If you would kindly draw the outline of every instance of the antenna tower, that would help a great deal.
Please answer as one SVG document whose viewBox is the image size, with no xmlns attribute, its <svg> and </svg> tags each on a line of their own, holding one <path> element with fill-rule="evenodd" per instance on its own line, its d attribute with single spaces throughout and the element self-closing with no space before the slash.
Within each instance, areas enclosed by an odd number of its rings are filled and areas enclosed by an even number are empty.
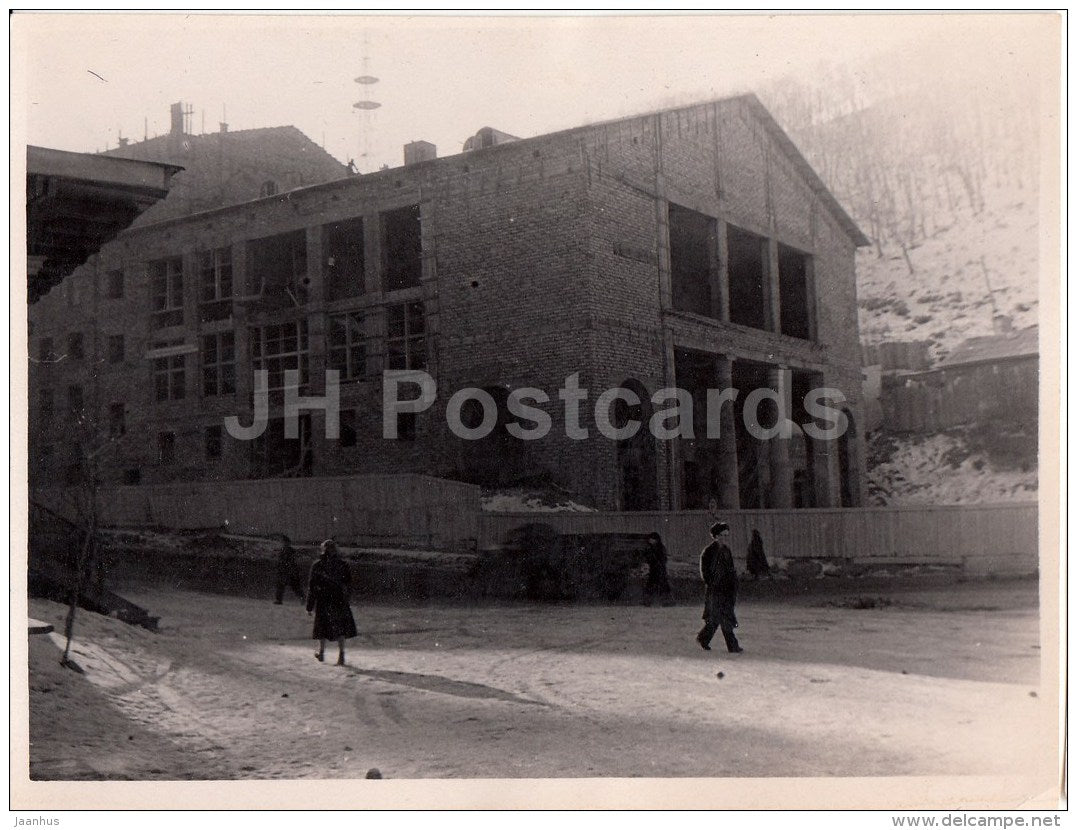
<svg viewBox="0 0 1077 830">
<path fill-rule="evenodd" d="M 370 138 L 372 131 L 373 111 L 381 107 L 380 103 L 369 97 L 373 87 L 379 83 L 379 79 L 369 73 L 369 36 L 364 32 L 364 55 L 362 59 L 362 74 L 355 78 L 354 82 L 362 87 L 367 97 L 362 98 L 353 104 L 353 109 L 360 114 L 359 141 L 359 159 L 357 163 L 357 169 L 361 170 L 365 167 L 369 167 L 370 147 Z"/>
</svg>

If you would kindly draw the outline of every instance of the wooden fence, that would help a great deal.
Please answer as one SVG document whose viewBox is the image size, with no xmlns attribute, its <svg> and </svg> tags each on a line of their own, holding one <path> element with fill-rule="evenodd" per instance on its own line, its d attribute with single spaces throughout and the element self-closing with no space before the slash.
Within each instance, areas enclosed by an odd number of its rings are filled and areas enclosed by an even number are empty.
<svg viewBox="0 0 1077 830">
<path fill-rule="evenodd" d="M 760 531 L 769 558 L 843 560 L 876 565 L 932 564 L 960 566 L 967 574 L 1015 574 L 1036 572 L 1038 565 L 1037 505 L 1033 503 L 1016 504 L 921 507 L 785 510 L 738 510 L 722 515 L 731 527 L 733 547 L 742 565 L 753 528 Z M 657 531 L 662 535 L 672 563 L 694 566 L 702 547 L 709 541 L 708 529 L 715 520 L 707 511 L 670 512 L 481 514 L 478 522 L 479 548 L 499 546 L 513 529 L 529 523 L 548 524 L 560 533 L 645 532 Z"/>
<path fill-rule="evenodd" d="M 486 513 L 480 510 L 478 487 L 420 475 L 401 474 L 195 483 L 101 488 L 98 501 L 100 524 L 116 527 L 158 527 L 184 530 L 214 528 L 255 535 L 283 532 L 297 541 L 312 542 L 331 536 L 346 544 L 417 547 L 447 550 L 482 550 L 501 546 L 514 528 L 533 523 L 545 524 L 562 533 L 661 532 L 672 563 L 693 567 L 714 520 L 707 511 L 633 512 Z M 731 524 L 734 552 L 743 560 L 753 529 L 759 530 L 769 558 L 841 560 L 874 565 L 935 564 L 960 567 L 968 574 L 1034 573 L 1038 565 L 1038 513 L 1036 503 L 985 505 L 793 510 L 738 510 L 722 515 Z M 61 487 L 34 491 L 34 501 L 70 516 Z"/>
<path fill-rule="evenodd" d="M 880 402 L 882 408 L 884 429 L 894 432 L 931 432 L 974 423 L 1021 420 L 1035 424 L 1039 397 L 1037 356 L 1025 357 L 883 378 Z"/>
<path fill-rule="evenodd" d="M 476 516 L 479 511 L 479 488 L 467 484 L 414 474 L 390 474 L 331 477 L 182 483 L 101 488 L 98 493 L 99 523 L 115 527 L 157 527 L 184 530 L 226 527 L 230 532 L 256 534 L 285 533 L 296 540 L 311 541 L 333 537 L 344 543 L 452 548 L 471 546 L 476 535 Z M 58 487 L 35 490 L 33 500 L 64 515 L 70 515 L 71 494 Z"/>
</svg>

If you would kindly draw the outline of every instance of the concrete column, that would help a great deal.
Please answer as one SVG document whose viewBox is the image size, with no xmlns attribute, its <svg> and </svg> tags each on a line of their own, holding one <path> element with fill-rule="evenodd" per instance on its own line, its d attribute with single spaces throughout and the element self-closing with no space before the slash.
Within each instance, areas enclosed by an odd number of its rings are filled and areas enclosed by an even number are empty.
<svg viewBox="0 0 1077 830">
<path fill-rule="evenodd" d="M 366 328 L 368 347 L 376 356 L 375 365 L 371 368 L 371 357 L 368 353 L 368 370 L 372 371 L 379 378 L 383 370 L 387 368 L 386 351 L 387 322 L 385 305 L 372 307 L 367 313 L 363 322 Z M 379 424 L 379 435 L 381 428 Z"/>
<path fill-rule="evenodd" d="M 244 241 L 240 240 L 231 243 L 231 253 L 233 288 L 234 293 L 238 296 L 242 296 L 256 293 L 260 288 L 254 276 L 248 273 L 248 244 Z M 233 316 L 242 306 L 233 305 Z"/>
<path fill-rule="evenodd" d="M 655 199 L 658 263 L 659 308 L 663 313 L 673 308 L 672 295 L 670 243 L 669 238 L 669 203 L 662 199 Z"/>
<path fill-rule="evenodd" d="M 426 354 L 426 371 L 436 378 L 440 377 L 437 358 L 439 351 L 436 346 L 440 325 L 437 273 L 436 241 L 437 239 L 434 204 L 426 200 L 420 203 L 422 270 L 421 280 L 424 315 Z"/>
<path fill-rule="evenodd" d="M 234 331 L 236 387 L 236 399 L 238 405 L 244 412 L 248 411 L 249 404 L 253 393 L 253 363 L 251 357 L 250 333 L 245 314 L 241 317 L 237 316 Z"/>
<path fill-rule="evenodd" d="M 383 270 L 381 240 L 381 221 L 379 213 L 375 212 L 363 215 L 364 239 L 364 272 L 365 294 L 381 293 L 383 283 L 382 274 Z"/>
<path fill-rule="evenodd" d="M 769 489 L 768 506 L 775 508 L 789 508 L 793 505 L 792 490 L 792 470 L 790 462 L 789 439 L 778 436 L 766 441 L 769 472 Z M 777 392 L 780 399 L 784 401 L 789 397 L 791 385 L 791 370 L 782 366 L 773 366 L 768 369 L 768 385 Z M 780 416 L 789 417 L 791 412 L 781 412 Z"/>
<path fill-rule="evenodd" d="M 323 304 L 326 294 L 324 283 L 323 262 L 323 226 L 308 227 L 306 233 L 306 276 L 309 281 L 306 285 L 309 306 L 314 309 L 319 309 Z"/>
<path fill-rule="evenodd" d="M 720 434 L 718 440 L 719 484 L 716 496 L 721 510 L 739 509 L 740 505 L 739 478 L 736 440 L 734 402 L 725 401 L 720 412 Z M 719 354 L 716 359 L 718 388 L 724 390 L 732 388 L 732 358 Z M 726 304 L 726 315 L 724 319 L 728 319 L 728 304 Z"/>
<path fill-rule="evenodd" d="M 709 316 L 715 319 L 721 319 L 722 308 L 721 297 L 721 282 L 719 266 L 718 220 L 711 218 L 708 222 L 707 238 L 706 242 L 707 248 L 707 268 L 708 286 L 710 301 Z"/>
<path fill-rule="evenodd" d="M 808 472 L 812 480 L 814 507 L 829 507 L 835 504 L 835 500 L 831 485 L 831 456 L 832 446 L 834 442 L 814 439 L 805 434 L 803 439 L 810 448 L 812 465 Z M 820 388 L 826 386 L 826 378 L 823 373 L 813 372 L 811 376 L 811 387 Z M 819 426 L 813 418 L 809 420 Z"/>
<path fill-rule="evenodd" d="M 658 458 L 658 465 L 664 474 L 665 486 L 665 497 L 661 499 L 662 509 L 671 510 L 683 509 L 682 498 L 682 487 L 683 471 L 681 467 L 681 452 L 679 447 L 680 439 L 655 442 Z M 673 335 L 668 328 L 663 328 L 664 371 L 663 386 L 668 388 L 676 386 L 675 366 L 675 353 Z"/>
<path fill-rule="evenodd" d="M 849 451 L 852 458 L 851 475 L 855 477 L 851 484 L 852 506 L 859 507 L 865 504 L 866 491 L 867 471 L 862 425 L 865 421 L 862 407 L 851 404 L 845 409 L 852 420 L 848 431 Z"/>
<path fill-rule="evenodd" d="M 832 507 L 835 503 L 831 483 L 831 470 L 830 451 L 832 442 L 820 440 L 815 440 L 805 435 L 805 440 L 811 444 L 812 450 L 813 468 L 810 472 L 813 478 L 813 488 L 816 507 Z"/>
<path fill-rule="evenodd" d="M 729 322 L 730 316 L 729 282 L 728 269 L 728 249 L 727 223 L 717 219 L 715 236 L 716 246 L 716 261 L 714 269 L 715 280 L 712 286 L 712 296 L 717 303 L 716 318 L 724 322 Z"/>
<path fill-rule="evenodd" d="M 190 244 L 183 247 L 181 255 L 181 274 L 183 293 L 183 312 L 182 325 L 187 333 L 185 341 L 195 347 L 194 351 L 184 355 L 185 379 L 184 377 L 185 396 L 187 400 L 196 400 L 200 399 L 201 373 L 201 324 L 199 318 L 199 304 L 201 285 L 200 250 Z"/>
<path fill-rule="evenodd" d="M 815 266 L 815 256 L 807 256 L 805 265 L 806 275 L 805 273 L 808 325 L 809 338 L 813 341 L 819 341 L 818 324 L 818 305 L 816 291 Z"/>
<path fill-rule="evenodd" d="M 419 206 L 420 212 L 420 237 L 422 264 L 421 284 L 436 287 L 437 274 L 436 269 L 437 260 L 436 255 L 436 231 L 433 205 L 429 202 L 421 202 Z"/>
<path fill-rule="evenodd" d="M 657 237 L 658 269 L 660 312 L 665 312 L 672 309 L 671 264 L 669 242 L 669 206 L 664 171 L 664 146 L 661 113 L 653 116 L 654 152 L 653 156 Z M 656 465 L 664 485 L 660 484 L 660 504 L 664 510 L 676 510 L 681 508 L 681 473 L 677 441 L 656 442 Z M 671 387 L 675 385 L 673 334 L 662 322 L 664 386 Z"/>
<path fill-rule="evenodd" d="M 766 240 L 766 249 L 764 253 L 765 278 L 766 328 L 771 332 L 781 332 L 779 262 L 777 241 L 772 238 Z"/>
<path fill-rule="evenodd" d="M 324 310 L 326 297 L 323 248 L 324 235 L 322 225 L 307 227 L 306 236 L 306 272 L 308 294 L 307 315 L 307 361 L 309 376 L 308 396 L 322 396 L 326 393 L 325 372 L 327 365 L 326 352 L 327 316 Z M 314 475 L 324 474 L 324 456 L 332 444 L 325 439 L 325 414 L 314 410 L 311 415 L 310 449 L 312 456 L 312 471 Z"/>
<path fill-rule="evenodd" d="M 327 317 L 324 310 L 325 290 L 323 264 L 323 229 L 321 225 L 306 228 L 306 271 L 308 298 L 306 310 L 308 356 L 307 361 L 310 380 L 308 395 L 321 395 L 325 392 L 326 343 Z"/>
<path fill-rule="evenodd" d="M 308 369 L 310 380 L 309 386 L 311 395 L 319 395 L 325 392 L 325 371 L 328 367 L 326 342 L 327 338 L 328 318 L 325 312 L 320 311 L 308 314 L 307 320 Z"/>
<path fill-rule="evenodd" d="M 771 459 L 773 451 L 773 440 L 755 442 L 755 462 L 756 468 L 754 472 L 758 495 L 758 503 L 750 504 L 746 507 L 753 509 L 759 508 L 764 509 L 776 507 L 772 491 L 772 480 Z"/>
<path fill-rule="evenodd" d="M 182 325 L 189 331 L 199 329 L 199 303 L 201 287 L 201 263 L 200 258 L 202 251 L 193 245 L 185 245 L 180 255 L 182 263 L 181 267 L 183 295 L 183 316 Z"/>
</svg>

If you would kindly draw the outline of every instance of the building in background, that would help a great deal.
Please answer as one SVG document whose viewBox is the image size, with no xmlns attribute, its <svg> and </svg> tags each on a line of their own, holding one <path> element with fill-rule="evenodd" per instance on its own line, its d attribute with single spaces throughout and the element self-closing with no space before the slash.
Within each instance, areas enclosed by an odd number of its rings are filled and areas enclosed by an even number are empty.
<svg viewBox="0 0 1077 830">
<path fill-rule="evenodd" d="M 491 485 L 550 484 L 598 507 L 626 510 L 759 507 L 860 505 L 864 457 L 854 251 L 868 242 L 757 99 L 748 95 L 524 139 L 485 129 L 466 153 L 441 159 L 427 142 L 414 142 L 404 167 L 313 183 L 290 149 L 282 151 L 301 187 L 258 152 L 233 166 L 214 163 L 241 132 L 199 137 L 164 136 L 161 146 L 186 148 L 188 192 L 177 191 L 31 309 L 31 472 L 40 480 L 61 480 L 66 466 L 64 424 L 73 412 L 88 412 L 118 439 L 105 473 L 110 482 L 140 483 L 362 472 L 419 472 Z M 791 417 L 800 427 L 812 421 L 802 402 L 809 389 L 841 389 L 849 428 L 837 441 L 812 440 L 797 429 L 792 439 L 757 440 L 744 428 L 743 403 L 752 390 L 771 389 L 793 401 Z M 647 428 L 619 442 L 600 437 L 593 418 L 595 397 L 614 386 L 635 390 L 643 404 L 612 409 L 613 425 L 651 418 L 655 391 L 678 386 L 694 394 L 696 437 L 657 441 Z M 342 380 L 340 434 L 329 440 L 319 410 L 303 415 L 297 438 L 287 437 L 281 407 L 287 369 L 299 370 L 302 395 L 324 394 L 324 369 L 337 369 Z M 398 416 L 396 440 L 382 438 L 382 370 L 422 369 L 437 379 L 438 399 L 423 413 Z M 454 391 L 467 387 L 485 388 L 500 408 L 492 434 L 474 442 L 455 437 L 447 427 L 446 404 Z M 509 434 L 508 394 L 521 386 L 545 390 L 553 428 L 543 440 L 521 441 Z M 252 419 L 253 371 L 269 371 L 272 417 L 256 441 L 236 441 L 222 428 L 225 415 Z M 558 391 L 572 374 L 591 395 L 580 409 L 589 440 L 570 439 Z M 724 407 L 719 437 L 706 437 L 706 389 L 739 389 L 735 404 Z M 483 411 L 465 405 L 461 420 L 479 426 Z M 246 132 L 284 139 L 292 128 Z M 304 163 L 321 153 L 311 144 Z"/>
<path fill-rule="evenodd" d="M 169 197 L 144 213 L 135 224 L 142 226 L 342 178 L 348 175 L 347 168 L 293 126 L 287 126 L 230 131 L 228 124 L 220 122 L 218 132 L 194 135 L 191 130 L 192 109 L 179 101 L 171 106 L 170 133 L 135 143 L 121 137 L 120 146 L 102 154 L 109 157 L 169 163 L 182 166 L 184 170 L 174 177 Z"/>
<path fill-rule="evenodd" d="M 892 433 L 932 433 L 951 428 L 992 421 L 1018 426 L 1030 435 L 1035 435 L 1038 422 L 1039 385 L 1039 332 L 1036 326 L 1014 331 L 1008 316 L 995 317 L 996 334 L 970 338 L 958 344 L 948 356 L 932 368 L 925 371 L 883 374 L 881 388 L 882 427 Z"/>
<path fill-rule="evenodd" d="M 107 158 L 93 154 L 76 153 L 29 145 L 27 149 L 26 193 L 27 247 L 27 299 L 32 303 L 50 290 L 146 211 L 168 194 L 174 176 L 183 167 L 165 163 Z"/>
</svg>

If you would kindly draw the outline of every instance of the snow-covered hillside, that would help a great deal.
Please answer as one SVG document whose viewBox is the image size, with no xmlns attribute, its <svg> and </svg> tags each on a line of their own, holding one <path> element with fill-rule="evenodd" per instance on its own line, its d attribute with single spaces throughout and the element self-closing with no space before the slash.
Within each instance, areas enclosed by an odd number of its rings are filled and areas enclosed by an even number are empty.
<svg viewBox="0 0 1077 830">
<path fill-rule="evenodd" d="M 870 503 L 884 505 L 993 503 L 1037 500 L 1038 482 L 1034 444 L 1010 448 L 1010 453 L 1003 455 L 978 445 L 959 429 L 946 433 L 924 436 L 909 435 L 898 437 L 876 432 L 869 440 L 868 479 L 867 489 Z"/>
<path fill-rule="evenodd" d="M 858 294 L 861 338 L 864 343 L 920 340 L 931 341 L 931 356 L 937 361 L 965 338 L 991 334 L 995 312 L 1012 317 L 1015 329 L 1038 324 L 1039 314 L 1038 215 L 1033 193 L 1016 190 L 987 190 L 984 209 L 977 214 L 966 208 L 959 212 L 952 223 L 908 251 L 909 264 L 899 249 L 879 257 L 875 248 L 862 248 L 857 257 Z"/>
</svg>

